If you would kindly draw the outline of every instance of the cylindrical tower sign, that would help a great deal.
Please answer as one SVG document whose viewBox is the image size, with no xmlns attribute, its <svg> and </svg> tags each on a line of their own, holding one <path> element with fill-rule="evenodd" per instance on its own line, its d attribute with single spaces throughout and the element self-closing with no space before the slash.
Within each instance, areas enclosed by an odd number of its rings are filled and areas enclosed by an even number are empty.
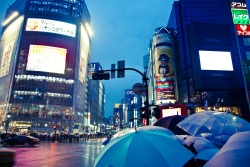
<svg viewBox="0 0 250 167">
<path fill-rule="evenodd" d="M 158 104 L 163 103 L 175 102 L 175 82 L 174 73 L 173 54 L 173 50 L 172 52 L 173 46 L 173 30 L 165 27 L 160 27 L 155 30 L 152 45 L 153 57 L 154 61 L 155 79 L 155 84 L 156 100 Z"/>
</svg>

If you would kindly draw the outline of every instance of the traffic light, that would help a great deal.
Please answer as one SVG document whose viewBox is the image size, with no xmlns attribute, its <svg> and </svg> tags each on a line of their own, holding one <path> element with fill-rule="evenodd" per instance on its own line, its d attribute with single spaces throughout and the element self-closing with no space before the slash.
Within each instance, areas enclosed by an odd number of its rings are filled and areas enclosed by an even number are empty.
<svg viewBox="0 0 250 167">
<path fill-rule="evenodd" d="M 140 114 L 140 118 L 149 119 L 149 115 L 150 117 L 149 112 L 146 107 L 141 107 L 140 109 L 141 113 Z"/>
<path fill-rule="evenodd" d="M 92 74 L 92 80 L 109 80 L 110 78 L 110 73 L 109 72 L 105 72 L 100 70 L 101 71 L 97 71 L 97 72 Z"/>
<path fill-rule="evenodd" d="M 157 107 L 153 108 L 153 112 L 152 115 L 157 119 L 159 119 L 161 116 L 161 111 L 158 105 Z"/>
<path fill-rule="evenodd" d="M 53 128 L 56 129 L 56 125 L 54 125 Z"/>
</svg>

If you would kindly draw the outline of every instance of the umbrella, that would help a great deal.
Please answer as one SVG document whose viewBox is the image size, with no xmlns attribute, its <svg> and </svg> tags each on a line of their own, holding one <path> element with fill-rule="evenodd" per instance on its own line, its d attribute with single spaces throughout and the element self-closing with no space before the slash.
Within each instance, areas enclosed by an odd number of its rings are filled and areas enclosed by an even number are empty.
<svg viewBox="0 0 250 167">
<path fill-rule="evenodd" d="M 245 131 L 247 132 L 240 132 L 235 134 L 231 136 L 224 146 L 205 164 L 205 167 L 212 167 L 216 166 L 225 167 L 233 167 L 237 166 L 246 167 L 250 166 L 250 140 L 250 131 Z"/>
<path fill-rule="evenodd" d="M 204 138 L 206 140 L 197 140 L 195 141 L 193 146 L 197 152 L 198 153 L 202 151 L 202 150 L 211 149 L 218 149 L 218 147 L 216 146 L 210 141 Z"/>
<path fill-rule="evenodd" d="M 111 140 L 115 139 L 116 138 L 121 137 L 129 133 L 131 133 L 137 131 L 147 131 L 152 130 L 158 132 L 156 131 L 161 131 L 170 135 L 181 143 L 182 143 L 180 139 L 171 131 L 165 128 L 152 125 L 153 126 L 143 126 L 136 129 L 137 128 L 127 128 L 123 130 L 118 132 L 112 136 Z"/>
<path fill-rule="evenodd" d="M 191 135 L 196 136 L 202 136 L 207 138 L 207 139 L 220 146 L 224 145 L 229 138 L 229 137 L 238 132 L 241 132 L 250 130 L 250 123 L 239 117 L 226 112 L 225 112 L 204 111 L 193 114 L 176 125 L 181 128 L 187 132 Z"/>
<path fill-rule="evenodd" d="M 174 116 L 169 116 L 159 119 L 156 123 L 155 121 L 154 126 L 158 126 L 166 128 L 173 132 L 174 134 L 179 135 L 188 135 L 188 133 L 182 129 L 176 126 L 177 124 L 186 118 L 186 116 L 176 115 L 172 115 Z"/>
<path fill-rule="evenodd" d="M 171 166 L 175 167 L 182 166 L 188 162 L 194 155 L 180 143 L 174 138 L 171 135 L 160 130 L 152 130 L 152 127 L 149 126 L 149 130 L 147 130 L 147 127 L 140 127 L 134 132 L 129 133 L 125 135 L 110 141 L 100 152 L 95 160 L 94 167 L 106 167 L 110 166 L 115 167 L 127 167 L 150 166 Z M 175 156 L 180 155 L 182 156 Z"/>
<path fill-rule="evenodd" d="M 211 149 L 205 149 L 199 152 L 194 158 L 196 160 L 197 159 L 207 161 L 211 159 L 219 150 L 218 148 L 215 148 Z"/>
</svg>

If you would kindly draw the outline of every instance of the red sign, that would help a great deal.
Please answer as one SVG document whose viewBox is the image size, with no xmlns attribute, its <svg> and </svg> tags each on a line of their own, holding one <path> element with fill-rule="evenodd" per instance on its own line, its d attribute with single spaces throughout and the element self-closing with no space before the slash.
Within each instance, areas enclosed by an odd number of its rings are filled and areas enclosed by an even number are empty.
<svg viewBox="0 0 250 167">
<path fill-rule="evenodd" d="M 250 26 L 248 25 L 236 24 L 236 30 L 238 35 L 241 36 L 250 36 Z"/>
</svg>

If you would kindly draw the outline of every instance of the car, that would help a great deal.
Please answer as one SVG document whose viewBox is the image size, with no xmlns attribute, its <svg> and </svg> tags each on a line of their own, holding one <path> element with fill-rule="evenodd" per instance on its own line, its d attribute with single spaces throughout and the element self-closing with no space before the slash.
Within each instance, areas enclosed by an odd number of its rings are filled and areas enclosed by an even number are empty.
<svg viewBox="0 0 250 167">
<path fill-rule="evenodd" d="M 1 144 L 4 146 L 11 145 L 9 146 L 18 145 L 33 146 L 40 143 L 40 140 L 37 138 L 31 136 L 20 135 L 7 139 L 5 139 L 1 141 Z"/>
<path fill-rule="evenodd" d="M 15 151 L 5 148 L 0 148 L 0 166 L 3 167 L 10 167 L 14 166 L 15 162 L 15 155 L 16 155 Z"/>
</svg>

